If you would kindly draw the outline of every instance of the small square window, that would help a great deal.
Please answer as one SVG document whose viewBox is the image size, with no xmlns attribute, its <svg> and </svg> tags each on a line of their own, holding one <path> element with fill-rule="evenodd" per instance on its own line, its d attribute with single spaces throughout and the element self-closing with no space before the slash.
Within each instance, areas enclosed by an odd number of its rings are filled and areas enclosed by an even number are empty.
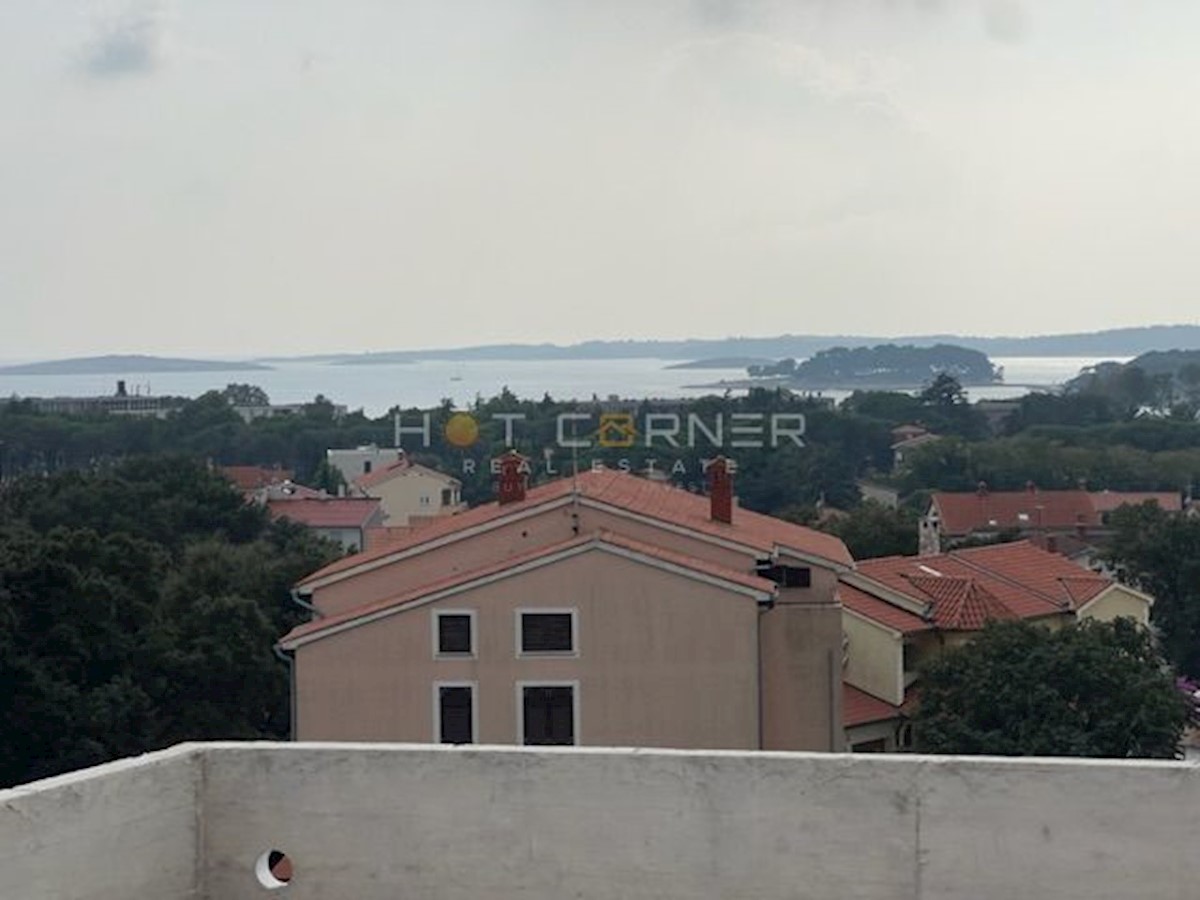
<svg viewBox="0 0 1200 900">
<path fill-rule="evenodd" d="M 474 653 L 473 637 L 474 614 L 469 611 L 438 611 L 435 615 L 435 651 L 438 656 L 468 656 Z"/>
<path fill-rule="evenodd" d="M 520 612 L 519 650 L 523 654 L 560 653 L 573 653 L 575 649 L 575 616 L 573 611 L 555 611 L 551 612 Z"/>
</svg>

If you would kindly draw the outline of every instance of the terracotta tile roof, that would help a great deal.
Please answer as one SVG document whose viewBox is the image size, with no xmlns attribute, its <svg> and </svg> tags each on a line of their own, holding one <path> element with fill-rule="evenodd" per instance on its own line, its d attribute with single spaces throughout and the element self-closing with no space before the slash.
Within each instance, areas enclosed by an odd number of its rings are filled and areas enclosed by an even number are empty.
<svg viewBox="0 0 1200 900">
<path fill-rule="evenodd" d="M 994 579 L 1000 579 L 1036 592 L 1057 604 L 1073 609 L 1088 601 L 1113 584 L 1112 578 L 1085 569 L 1058 554 L 1041 549 L 1028 540 L 952 551 L 950 555 Z"/>
<path fill-rule="evenodd" d="M 219 466 L 219 471 L 226 479 L 230 481 L 241 491 L 250 491 L 278 483 L 291 480 L 293 473 L 289 470 L 278 467 L 269 467 L 250 465 Z"/>
<path fill-rule="evenodd" d="M 362 528 L 375 516 L 380 507 L 380 501 L 373 498 L 325 498 L 321 499 L 300 499 L 270 500 L 266 505 L 273 518 L 285 518 L 312 528 Z"/>
<path fill-rule="evenodd" d="M 941 520 L 942 531 L 949 535 L 964 535 L 976 531 L 994 531 L 1004 529 L 1019 529 L 1030 530 L 1038 528 L 1068 529 L 1101 526 L 1100 517 L 1089 494 L 1084 490 L 1044 491 L 1034 489 L 1008 492 L 981 491 L 971 492 L 935 492 L 931 498 Z"/>
<path fill-rule="evenodd" d="M 904 634 L 909 634 L 930 630 L 933 626 L 933 621 L 927 621 L 919 616 L 849 584 L 839 583 L 837 591 L 842 603 L 843 607 Z"/>
<path fill-rule="evenodd" d="M 353 483 L 357 487 L 365 489 L 390 480 L 396 477 L 402 477 L 408 474 L 418 474 L 434 478 L 447 484 L 458 484 L 457 479 L 434 469 L 412 462 L 406 458 L 402 458 L 385 466 L 373 470 L 356 478 Z"/>
<path fill-rule="evenodd" d="M 577 548 L 606 545 L 625 550 L 728 583 L 773 596 L 777 590 L 777 584 L 764 578 L 730 569 L 687 555 L 664 550 L 658 547 L 607 532 L 579 535 L 571 539 L 531 550 L 526 553 L 468 571 L 457 573 L 424 585 L 400 595 L 365 604 L 335 615 L 311 621 L 296 627 L 279 642 L 284 647 L 298 639 L 308 637 L 349 622 L 411 603 L 445 590 L 465 586 L 490 576 L 508 572 L 524 564 Z"/>
<path fill-rule="evenodd" d="M 843 681 L 842 714 L 843 727 L 852 727 L 899 718 L 903 714 L 901 708 L 879 699 Z"/>
<path fill-rule="evenodd" d="M 858 561 L 857 573 L 916 601 L 932 605 L 933 625 L 946 630 L 978 630 L 987 619 L 1040 618 L 1076 610 L 1111 585 L 1113 580 L 1086 570 L 1056 554 L 1039 549 L 1026 540 L 923 557 L 891 557 Z M 900 615 L 909 615 L 878 595 L 872 604 L 848 591 L 843 583 L 839 588 L 845 605 L 890 627 L 903 620 Z"/>
<path fill-rule="evenodd" d="M 1090 493 L 1094 508 L 1100 513 L 1109 512 L 1123 505 L 1139 505 L 1146 502 L 1152 502 L 1165 511 L 1170 512 L 1181 512 L 1183 507 L 1181 494 L 1177 492 L 1131 492 L 1107 491 Z"/>
<path fill-rule="evenodd" d="M 575 488 L 582 499 L 629 512 L 675 527 L 681 526 L 711 537 L 722 538 L 745 545 L 765 554 L 769 553 L 778 545 L 845 567 L 853 566 L 853 560 L 842 541 L 834 536 L 741 508 L 734 509 L 732 524 L 721 523 L 710 519 L 710 503 L 707 497 L 621 471 L 605 469 L 582 472 L 574 479 L 565 477 L 530 488 L 525 500 L 501 505 L 494 502 L 475 507 L 453 516 L 442 518 L 393 543 L 340 560 L 305 578 L 302 585 L 405 550 L 568 497 Z"/>
<path fill-rule="evenodd" d="M 951 577 L 923 576 L 908 578 L 913 588 L 931 598 L 934 605 L 934 619 L 939 628 L 950 631 L 975 631 L 981 629 L 986 622 L 994 620 L 1014 620 L 1019 617 L 990 592 L 974 579 Z"/>
</svg>

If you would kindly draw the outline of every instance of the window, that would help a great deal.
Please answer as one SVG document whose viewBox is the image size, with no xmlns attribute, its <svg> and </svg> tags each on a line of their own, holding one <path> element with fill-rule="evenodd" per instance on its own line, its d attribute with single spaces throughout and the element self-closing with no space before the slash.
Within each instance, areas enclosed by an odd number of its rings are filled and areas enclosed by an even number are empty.
<svg viewBox="0 0 1200 900">
<path fill-rule="evenodd" d="M 430 499 L 429 495 L 420 495 L 419 501 L 419 505 L 423 507 L 428 507 L 430 504 Z"/>
<path fill-rule="evenodd" d="M 521 743 L 534 746 L 573 745 L 578 742 L 578 717 L 579 709 L 577 701 L 578 684 L 574 682 L 566 683 L 541 683 L 519 682 L 517 686 L 518 694 L 518 727 Z"/>
<path fill-rule="evenodd" d="M 435 739 L 438 743 L 455 744 L 475 743 L 477 711 L 475 700 L 475 682 L 436 682 L 434 686 L 434 725 Z"/>
<path fill-rule="evenodd" d="M 441 491 L 441 506 L 448 506 L 452 504 L 452 493 L 451 489 L 447 488 Z"/>
<path fill-rule="evenodd" d="M 468 657 L 474 655 L 474 629 L 475 612 L 470 610 L 439 610 L 434 612 L 433 623 L 434 656 L 443 657 Z"/>
<path fill-rule="evenodd" d="M 768 558 L 756 562 L 756 574 L 784 587 L 797 587 L 806 588 L 811 587 L 811 568 L 795 566 L 773 564 Z"/>
<path fill-rule="evenodd" d="M 518 611 L 519 624 L 518 631 L 518 655 L 539 654 L 573 654 L 576 649 L 576 616 L 574 610 L 548 610 L 544 611 Z"/>
<path fill-rule="evenodd" d="M 364 460 L 362 466 L 363 464 L 363 474 L 367 474 L 371 473 L 372 469 L 372 464 L 370 460 Z"/>
</svg>

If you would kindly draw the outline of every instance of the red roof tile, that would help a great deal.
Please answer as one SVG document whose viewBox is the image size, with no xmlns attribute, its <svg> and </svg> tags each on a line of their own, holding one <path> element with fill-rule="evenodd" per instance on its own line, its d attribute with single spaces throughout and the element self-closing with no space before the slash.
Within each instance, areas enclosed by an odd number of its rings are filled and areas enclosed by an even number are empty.
<svg viewBox="0 0 1200 900">
<path fill-rule="evenodd" d="M 1146 502 L 1152 502 L 1165 511 L 1170 512 L 1179 512 L 1183 509 L 1181 495 L 1177 492 L 1133 492 L 1107 491 L 1090 493 L 1094 507 L 1099 513 L 1109 512 L 1123 505 L 1139 505 Z"/>
<path fill-rule="evenodd" d="M 1007 566 L 1003 574 L 991 572 L 987 566 L 971 562 L 981 550 L 994 551 L 998 548 L 1015 548 L 1003 552 L 1010 555 L 1018 573 L 1022 565 L 1035 569 L 1047 557 L 1086 577 L 1088 573 L 1062 557 L 1042 551 L 1023 541 L 924 557 L 890 557 L 858 561 L 858 572 L 900 593 L 922 602 L 930 602 L 931 582 L 919 581 L 920 587 L 913 582 L 930 577 L 973 581 L 991 597 L 959 597 L 954 601 L 967 603 L 975 610 L 980 602 L 990 606 L 992 598 L 1019 618 L 1037 618 L 1061 613 L 1069 608 L 1069 599 L 1056 582 L 1053 592 L 1044 592 L 1045 583 L 1039 580 L 1030 583 L 1009 576 Z M 943 627 L 942 623 L 948 614 L 935 612 L 935 620 Z M 956 588 L 946 587 L 948 593 Z"/>
<path fill-rule="evenodd" d="M 777 545 L 842 566 L 853 566 L 853 560 L 842 541 L 831 535 L 741 508 L 734 509 L 732 524 L 711 520 L 709 498 L 666 484 L 649 480 L 626 472 L 606 469 L 582 471 L 576 478 L 561 478 L 529 489 L 525 500 L 502 505 L 492 502 L 434 522 L 400 541 L 340 560 L 305 578 L 302 585 L 411 548 L 570 496 L 574 489 L 586 501 L 623 510 L 675 527 L 682 526 L 698 533 L 739 543 L 764 553 L 770 553 Z"/>
<path fill-rule="evenodd" d="M 1043 491 L 1034 489 L 1008 492 L 979 491 L 973 492 L 934 492 L 932 499 L 941 520 L 943 532 L 950 535 L 964 535 L 976 531 L 1015 529 L 1098 527 L 1102 522 L 1089 494 L 1083 490 Z"/>
<path fill-rule="evenodd" d="M 919 616 L 846 583 L 839 583 L 837 590 L 843 606 L 865 617 L 904 634 L 909 634 L 929 630 L 933 627 L 933 621 L 927 621 Z"/>
<path fill-rule="evenodd" d="M 929 576 L 909 578 L 912 587 L 931 598 L 934 605 L 934 619 L 940 629 L 952 631 L 975 631 L 981 629 L 986 622 L 994 620 L 1014 620 L 1018 618 L 1016 614 L 985 588 L 981 587 L 975 579 Z"/>
<path fill-rule="evenodd" d="M 434 469 L 415 463 L 405 458 L 401 459 L 362 475 L 354 480 L 354 485 L 360 488 L 368 488 L 408 473 L 420 474 L 436 478 L 446 483 L 457 483 L 457 479 Z"/>
<path fill-rule="evenodd" d="M 852 727 L 899 718 L 902 714 L 901 708 L 879 699 L 843 681 L 843 700 L 842 713 L 843 727 Z"/>
<path fill-rule="evenodd" d="M 576 548 L 605 545 L 622 549 L 731 584 L 751 589 L 766 595 L 775 595 L 777 584 L 764 578 L 730 569 L 684 554 L 674 552 L 608 532 L 578 536 L 571 539 L 531 550 L 526 553 L 472 570 L 453 574 L 400 595 L 365 604 L 335 615 L 311 621 L 298 626 L 281 640 L 282 645 L 370 615 L 410 603 L 444 590 L 464 586 L 489 576 L 509 571 L 520 565 Z"/>
<path fill-rule="evenodd" d="M 289 519 L 300 524 L 315 528 L 363 528 L 380 509 L 380 501 L 373 498 L 332 498 L 312 499 L 270 500 L 266 505 L 272 517 Z"/>
<path fill-rule="evenodd" d="M 1114 583 L 1111 578 L 1085 569 L 1060 555 L 1040 548 L 1026 540 L 1008 543 L 952 551 L 951 556 L 992 577 L 1034 591 L 1060 605 L 1075 609 Z"/>
</svg>

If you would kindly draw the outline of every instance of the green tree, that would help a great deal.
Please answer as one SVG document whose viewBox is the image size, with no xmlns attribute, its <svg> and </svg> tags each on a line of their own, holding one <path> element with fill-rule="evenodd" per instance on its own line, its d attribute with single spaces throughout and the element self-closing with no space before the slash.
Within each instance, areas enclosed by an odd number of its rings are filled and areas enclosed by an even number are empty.
<svg viewBox="0 0 1200 900">
<path fill-rule="evenodd" d="M 819 527 L 841 538 L 856 560 L 897 555 L 915 555 L 918 548 L 918 533 L 917 514 L 908 508 L 891 509 L 869 499 L 852 510 L 846 517 L 830 520 Z"/>
<path fill-rule="evenodd" d="M 269 406 L 269 397 L 264 389 L 256 385 L 237 383 L 229 383 L 221 392 L 222 397 L 231 405 L 246 406 Z"/>
<path fill-rule="evenodd" d="M 1054 631 L 1026 622 L 989 623 L 971 643 L 938 656 L 922 670 L 914 729 L 918 747 L 923 752 L 961 754 L 1175 758 L 1188 711 L 1148 632 L 1127 618 L 1108 623 L 1087 621 Z"/>
<path fill-rule="evenodd" d="M 285 738 L 289 731 L 286 669 L 273 655 L 273 642 L 301 620 L 301 611 L 289 601 L 289 585 L 337 556 L 338 549 L 295 525 L 271 521 L 202 464 L 182 458 L 133 459 L 95 473 L 72 472 L 20 479 L 0 490 L 0 694 L 0 784 L 19 782 L 190 739 Z"/>
<path fill-rule="evenodd" d="M 1151 612 L 1153 623 L 1160 633 L 1162 645 L 1169 660 L 1182 672 L 1190 676 L 1200 676 L 1200 520 L 1168 514 L 1151 502 L 1143 505 L 1120 507 L 1111 514 L 1109 522 L 1114 532 L 1105 556 L 1121 580 L 1148 593 L 1156 599 Z"/>
</svg>

